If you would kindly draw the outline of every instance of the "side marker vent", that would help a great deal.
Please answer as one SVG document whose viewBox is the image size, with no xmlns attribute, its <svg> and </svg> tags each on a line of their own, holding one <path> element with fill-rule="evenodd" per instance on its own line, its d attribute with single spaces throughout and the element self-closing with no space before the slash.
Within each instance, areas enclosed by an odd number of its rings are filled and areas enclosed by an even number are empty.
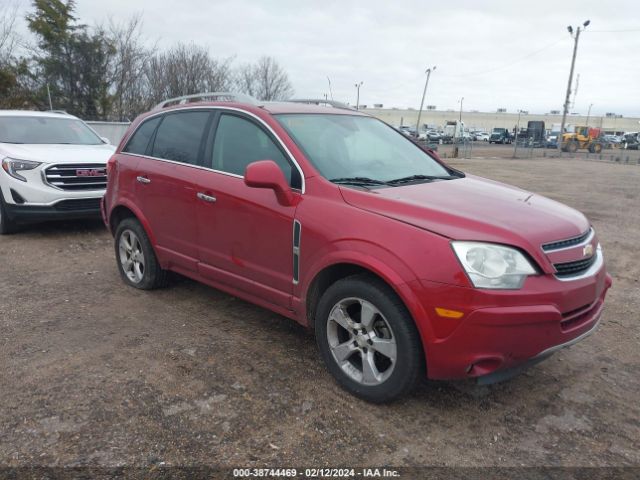
<svg viewBox="0 0 640 480">
<path fill-rule="evenodd" d="M 298 220 L 294 220 L 293 229 L 293 283 L 297 284 L 299 280 L 299 264 L 300 266 L 299 257 L 300 253 L 301 233 L 301 224 Z"/>
</svg>

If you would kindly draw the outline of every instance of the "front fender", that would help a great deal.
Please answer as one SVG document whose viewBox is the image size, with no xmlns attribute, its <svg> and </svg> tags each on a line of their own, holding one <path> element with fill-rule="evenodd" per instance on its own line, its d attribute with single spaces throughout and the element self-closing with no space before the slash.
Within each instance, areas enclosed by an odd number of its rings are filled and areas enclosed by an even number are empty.
<svg viewBox="0 0 640 480">
<path fill-rule="evenodd" d="M 356 265 L 373 273 L 384 280 L 395 292 L 400 298 L 411 314 L 423 338 L 431 336 L 431 328 L 425 311 L 417 296 L 413 291 L 409 284 L 416 284 L 417 277 L 410 267 L 400 258 L 392 252 L 374 243 L 362 240 L 349 239 L 335 242 L 316 252 L 307 260 L 308 266 L 301 262 L 301 281 L 294 290 L 294 309 L 300 312 L 299 318 L 303 319 L 307 318 L 306 306 L 308 293 L 314 279 L 326 268 L 340 264 L 349 264 Z"/>
</svg>

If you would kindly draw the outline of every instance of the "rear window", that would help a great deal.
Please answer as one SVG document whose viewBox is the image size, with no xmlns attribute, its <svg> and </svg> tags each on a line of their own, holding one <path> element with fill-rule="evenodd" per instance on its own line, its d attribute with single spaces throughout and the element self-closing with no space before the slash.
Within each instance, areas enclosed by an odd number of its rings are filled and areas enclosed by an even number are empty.
<svg viewBox="0 0 640 480">
<path fill-rule="evenodd" d="M 123 150 L 124 152 L 142 155 L 146 154 L 148 146 L 154 131 L 160 121 L 160 117 L 155 117 L 143 122 L 134 133 Z"/>
<path fill-rule="evenodd" d="M 211 114 L 205 111 L 192 111 L 167 114 L 163 119 L 157 131 L 151 155 L 155 157 L 195 165 L 198 161 L 202 137 Z"/>
<path fill-rule="evenodd" d="M 62 144 L 85 145 L 97 145 L 105 143 L 85 124 L 80 119 L 31 116 L 0 116 L 0 142 L 18 144 Z"/>
</svg>

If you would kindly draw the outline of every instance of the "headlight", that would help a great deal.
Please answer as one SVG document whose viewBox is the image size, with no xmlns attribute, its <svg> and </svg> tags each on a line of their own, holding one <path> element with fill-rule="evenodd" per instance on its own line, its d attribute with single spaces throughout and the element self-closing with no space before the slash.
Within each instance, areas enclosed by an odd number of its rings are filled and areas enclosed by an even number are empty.
<svg viewBox="0 0 640 480">
<path fill-rule="evenodd" d="M 453 249 L 474 286 L 478 288 L 499 289 L 520 289 L 527 276 L 537 274 L 536 270 L 522 253 L 514 248 L 488 243 L 460 241 L 462 242 L 452 242 Z"/>
<path fill-rule="evenodd" d="M 18 160 L 9 158 L 5 158 L 2 162 L 2 168 L 12 177 L 25 182 L 27 181 L 26 178 L 19 174 L 18 172 L 22 171 L 31 170 L 41 165 L 41 162 L 37 162 L 25 160 Z"/>
</svg>

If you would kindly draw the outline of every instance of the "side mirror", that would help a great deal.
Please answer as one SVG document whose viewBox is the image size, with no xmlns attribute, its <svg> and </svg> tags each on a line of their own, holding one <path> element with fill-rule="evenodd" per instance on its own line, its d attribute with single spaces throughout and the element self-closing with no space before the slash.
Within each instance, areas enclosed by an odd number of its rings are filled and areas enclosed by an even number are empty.
<svg viewBox="0 0 640 480">
<path fill-rule="evenodd" d="M 287 182 L 282 171 L 274 161 L 270 160 L 263 160 L 254 162 L 248 165 L 245 170 L 244 179 L 245 184 L 249 187 L 256 188 L 266 188 L 274 190 L 279 203 L 289 206 L 295 203 L 295 196 Z"/>
</svg>

